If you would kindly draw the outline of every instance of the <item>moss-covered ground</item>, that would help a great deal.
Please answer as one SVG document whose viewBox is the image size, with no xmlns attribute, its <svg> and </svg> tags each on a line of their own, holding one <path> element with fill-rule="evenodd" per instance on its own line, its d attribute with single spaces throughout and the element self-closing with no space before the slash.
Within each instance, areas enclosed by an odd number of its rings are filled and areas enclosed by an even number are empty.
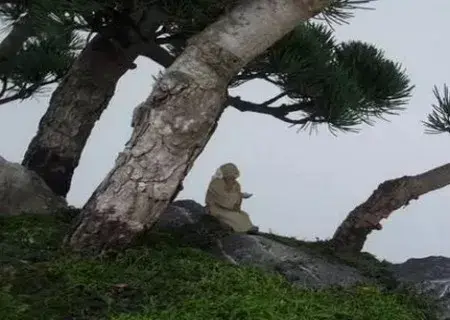
<svg viewBox="0 0 450 320">
<path fill-rule="evenodd" d="M 408 320 L 434 319 L 429 311 L 430 306 L 409 294 L 383 290 L 370 287 L 357 287 L 349 289 L 335 288 L 317 291 L 295 289 L 280 277 L 267 274 L 257 269 L 233 266 L 219 261 L 196 249 L 160 243 L 135 247 L 113 257 L 90 258 L 72 254 L 61 249 L 60 245 L 69 225 L 69 221 L 58 216 L 25 216 L 2 218 L 0 222 L 0 320 L 73 320 L 90 319 L 139 320 L 212 320 L 216 319 L 257 320 Z"/>
</svg>

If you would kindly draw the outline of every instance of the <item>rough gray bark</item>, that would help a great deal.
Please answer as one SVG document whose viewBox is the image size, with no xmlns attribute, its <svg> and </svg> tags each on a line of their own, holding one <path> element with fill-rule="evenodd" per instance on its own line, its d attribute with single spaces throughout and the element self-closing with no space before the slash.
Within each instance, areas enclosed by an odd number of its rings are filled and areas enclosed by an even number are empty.
<svg viewBox="0 0 450 320">
<path fill-rule="evenodd" d="M 408 205 L 411 200 L 416 200 L 422 195 L 446 186 L 450 184 L 450 163 L 414 176 L 407 176 L 382 182 L 378 187 L 366 201 L 351 211 L 336 231 L 332 239 L 332 243 L 336 250 L 347 252 L 361 252 L 368 236 L 372 231 L 381 229 L 380 221 L 389 217 L 392 212 L 400 208 Z"/>
<path fill-rule="evenodd" d="M 52 190 L 58 195 L 65 197 L 69 191 L 73 174 L 76 168 L 88 138 L 96 122 L 107 107 L 115 91 L 117 83 L 127 70 L 135 67 L 133 62 L 139 55 L 144 53 L 151 58 L 158 58 L 168 64 L 172 57 L 163 49 L 158 47 L 148 39 L 153 39 L 154 33 L 161 21 L 167 18 L 156 7 L 146 11 L 137 6 L 131 15 L 132 20 L 139 21 L 138 27 L 140 34 L 128 29 L 122 30 L 122 35 L 127 36 L 130 43 L 129 47 L 125 49 L 115 42 L 106 40 L 100 35 L 96 35 L 79 56 L 66 76 L 53 93 L 48 110 L 42 118 L 39 125 L 37 133 L 28 147 L 22 164 L 40 175 Z"/>
<path fill-rule="evenodd" d="M 138 54 L 133 48 L 129 51 L 122 54 L 108 41 L 97 35 L 86 47 L 81 53 L 67 74 L 52 95 L 49 107 L 47 111 L 40 121 L 37 134 L 32 140 L 25 154 L 22 164 L 29 169 L 35 171 L 57 195 L 66 196 L 69 190 L 74 170 L 77 166 L 83 149 L 95 123 L 107 106 L 114 93 L 117 82 L 129 68 L 131 62 L 135 60 Z"/>
<path fill-rule="evenodd" d="M 227 87 L 230 80 L 243 66 L 294 28 L 299 23 L 308 19 L 320 11 L 325 3 L 320 0 L 251 0 L 242 3 L 188 42 L 187 48 L 166 71 L 164 75 L 156 84 L 150 96 L 140 107 L 141 112 L 136 112 L 133 134 L 124 151 L 120 153 L 113 168 L 88 201 L 73 231 L 67 238 L 68 242 L 73 249 L 98 251 L 103 249 L 118 248 L 128 245 L 138 233 L 152 226 L 177 193 L 184 178 L 208 141 L 224 108 L 227 97 Z"/>
</svg>

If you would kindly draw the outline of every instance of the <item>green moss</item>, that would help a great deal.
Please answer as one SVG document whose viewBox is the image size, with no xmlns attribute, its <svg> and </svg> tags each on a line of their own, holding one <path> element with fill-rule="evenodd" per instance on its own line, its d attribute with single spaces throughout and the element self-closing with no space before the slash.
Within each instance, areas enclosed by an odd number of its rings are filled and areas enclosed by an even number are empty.
<svg viewBox="0 0 450 320">
<path fill-rule="evenodd" d="M 66 221 L 55 215 L 38 216 L 38 215 L 27 214 L 13 217 L 4 217 L 0 218 L 0 265 L 7 263 L 16 263 L 22 261 L 35 262 L 48 260 L 57 253 L 62 239 L 67 230 L 68 225 Z"/>
<path fill-rule="evenodd" d="M 0 273 L 0 320 L 27 320 L 100 319 L 133 320 L 255 319 L 348 320 L 413 320 L 428 319 L 423 308 L 416 304 L 416 300 L 405 294 L 383 292 L 371 287 L 358 287 L 350 289 L 332 289 L 316 291 L 294 289 L 282 278 L 266 274 L 258 269 L 237 267 L 220 262 L 198 250 L 159 244 L 149 247 L 141 246 L 112 257 L 101 259 L 87 258 L 67 253 L 59 249 L 59 244 L 68 227 L 67 223 L 56 217 L 23 216 L 3 219 L 0 226 L 0 236 L 2 240 L 2 267 Z"/>
</svg>

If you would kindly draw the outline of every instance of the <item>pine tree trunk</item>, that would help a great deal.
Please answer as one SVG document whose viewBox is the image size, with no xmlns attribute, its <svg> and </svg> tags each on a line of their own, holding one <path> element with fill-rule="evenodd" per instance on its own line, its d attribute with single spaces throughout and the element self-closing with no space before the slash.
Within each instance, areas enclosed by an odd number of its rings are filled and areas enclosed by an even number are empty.
<svg viewBox="0 0 450 320">
<path fill-rule="evenodd" d="M 369 234 L 374 230 L 378 230 L 381 228 L 380 221 L 389 217 L 392 212 L 404 206 L 407 206 L 411 200 L 416 200 L 422 195 L 446 186 L 450 184 L 450 163 L 444 165 L 415 176 L 407 176 L 383 182 L 378 187 L 366 201 L 351 211 L 336 231 L 331 241 L 334 247 L 337 251 L 344 252 L 356 253 L 361 251 Z"/>
<path fill-rule="evenodd" d="M 223 110 L 227 96 L 227 87 L 229 82 L 245 64 L 261 53 L 301 22 L 307 20 L 322 8 L 323 1 L 273 0 L 250 0 L 235 8 L 191 40 L 185 50 L 166 71 L 164 75 L 156 84 L 150 96 L 139 108 L 137 112 L 132 136 L 124 151 L 120 153 L 113 168 L 88 201 L 73 232 L 67 239 L 72 248 L 76 250 L 92 250 L 96 252 L 103 249 L 120 248 L 129 245 L 137 234 L 151 226 L 176 195 L 184 178 L 208 141 Z"/>
<path fill-rule="evenodd" d="M 63 80 L 56 89 L 51 98 L 49 108 L 40 121 L 37 134 L 32 140 L 25 154 L 22 164 L 40 175 L 50 188 L 58 195 L 65 197 L 69 190 L 73 173 L 79 162 L 80 156 L 88 138 L 97 120 L 108 105 L 110 100 L 114 94 L 117 82 L 130 67 L 135 58 L 139 55 L 131 50 L 122 54 L 109 42 L 105 40 L 100 36 L 96 36 L 81 53 Z"/>
</svg>

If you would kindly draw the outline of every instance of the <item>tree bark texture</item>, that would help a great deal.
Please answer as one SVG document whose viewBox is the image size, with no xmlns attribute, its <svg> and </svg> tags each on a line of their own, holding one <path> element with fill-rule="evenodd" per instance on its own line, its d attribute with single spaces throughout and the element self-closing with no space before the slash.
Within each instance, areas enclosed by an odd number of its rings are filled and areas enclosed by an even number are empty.
<svg viewBox="0 0 450 320">
<path fill-rule="evenodd" d="M 110 100 L 114 94 L 117 82 L 130 67 L 130 63 L 136 59 L 139 54 L 132 48 L 126 52 L 119 52 L 112 43 L 97 34 L 81 53 L 67 74 L 52 95 L 48 109 L 40 121 L 37 134 L 32 140 L 25 154 L 22 164 L 37 173 L 57 195 L 65 197 L 69 190 L 74 170 L 77 166 L 82 152 L 88 138 L 96 122 L 108 105 Z"/>
<path fill-rule="evenodd" d="M 227 88 L 230 81 L 244 65 L 261 53 L 299 24 L 319 12 L 323 5 L 323 1 L 305 0 L 254 0 L 245 1 L 188 42 L 187 48 L 166 71 L 162 78 L 158 80 L 147 100 L 139 106 L 135 113 L 133 134 L 124 151 L 120 153 L 113 168 L 88 201 L 73 232 L 67 239 L 73 250 L 91 250 L 96 252 L 112 248 L 119 248 L 129 245 L 137 234 L 151 226 L 174 198 L 179 190 L 181 183 L 213 133 L 227 100 Z"/>
<path fill-rule="evenodd" d="M 422 195 L 446 186 L 450 184 L 450 164 L 444 165 L 414 176 L 407 176 L 382 182 L 368 199 L 351 211 L 335 232 L 331 242 L 337 251 L 355 253 L 360 252 L 363 248 L 368 235 L 374 230 L 381 230 L 380 221 L 389 217 L 392 212 L 400 208 L 408 205 L 411 200 L 416 200 Z"/>
<path fill-rule="evenodd" d="M 23 165 L 39 174 L 52 190 L 57 194 L 65 197 L 69 191 L 73 174 L 76 168 L 88 138 L 96 122 L 107 107 L 114 94 L 116 86 L 120 78 L 130 69 L 135 68 L 134 60 L 141 54 L 145 53 L 152 58 L 158 58 L 169 64 L 171 56 L 163 49 L 152 43 L 156 30 L 165 17 L 156 6 L 146 11 L 139 6 L 135 7 L 130 15 L 139 30 L 139 34 L 133 29 L 125 26 L 121 31 L 122 36 L 128 37 L 129 44 L 128 48 L 123 48 L 114 40 L 107 40 L 101 35 L 96 35 L 79 56 L 66 76 L 53 93 L 48 110 L 41 119 L 36 136 L 32 140 L 24 157 Z"/>
</svg>

